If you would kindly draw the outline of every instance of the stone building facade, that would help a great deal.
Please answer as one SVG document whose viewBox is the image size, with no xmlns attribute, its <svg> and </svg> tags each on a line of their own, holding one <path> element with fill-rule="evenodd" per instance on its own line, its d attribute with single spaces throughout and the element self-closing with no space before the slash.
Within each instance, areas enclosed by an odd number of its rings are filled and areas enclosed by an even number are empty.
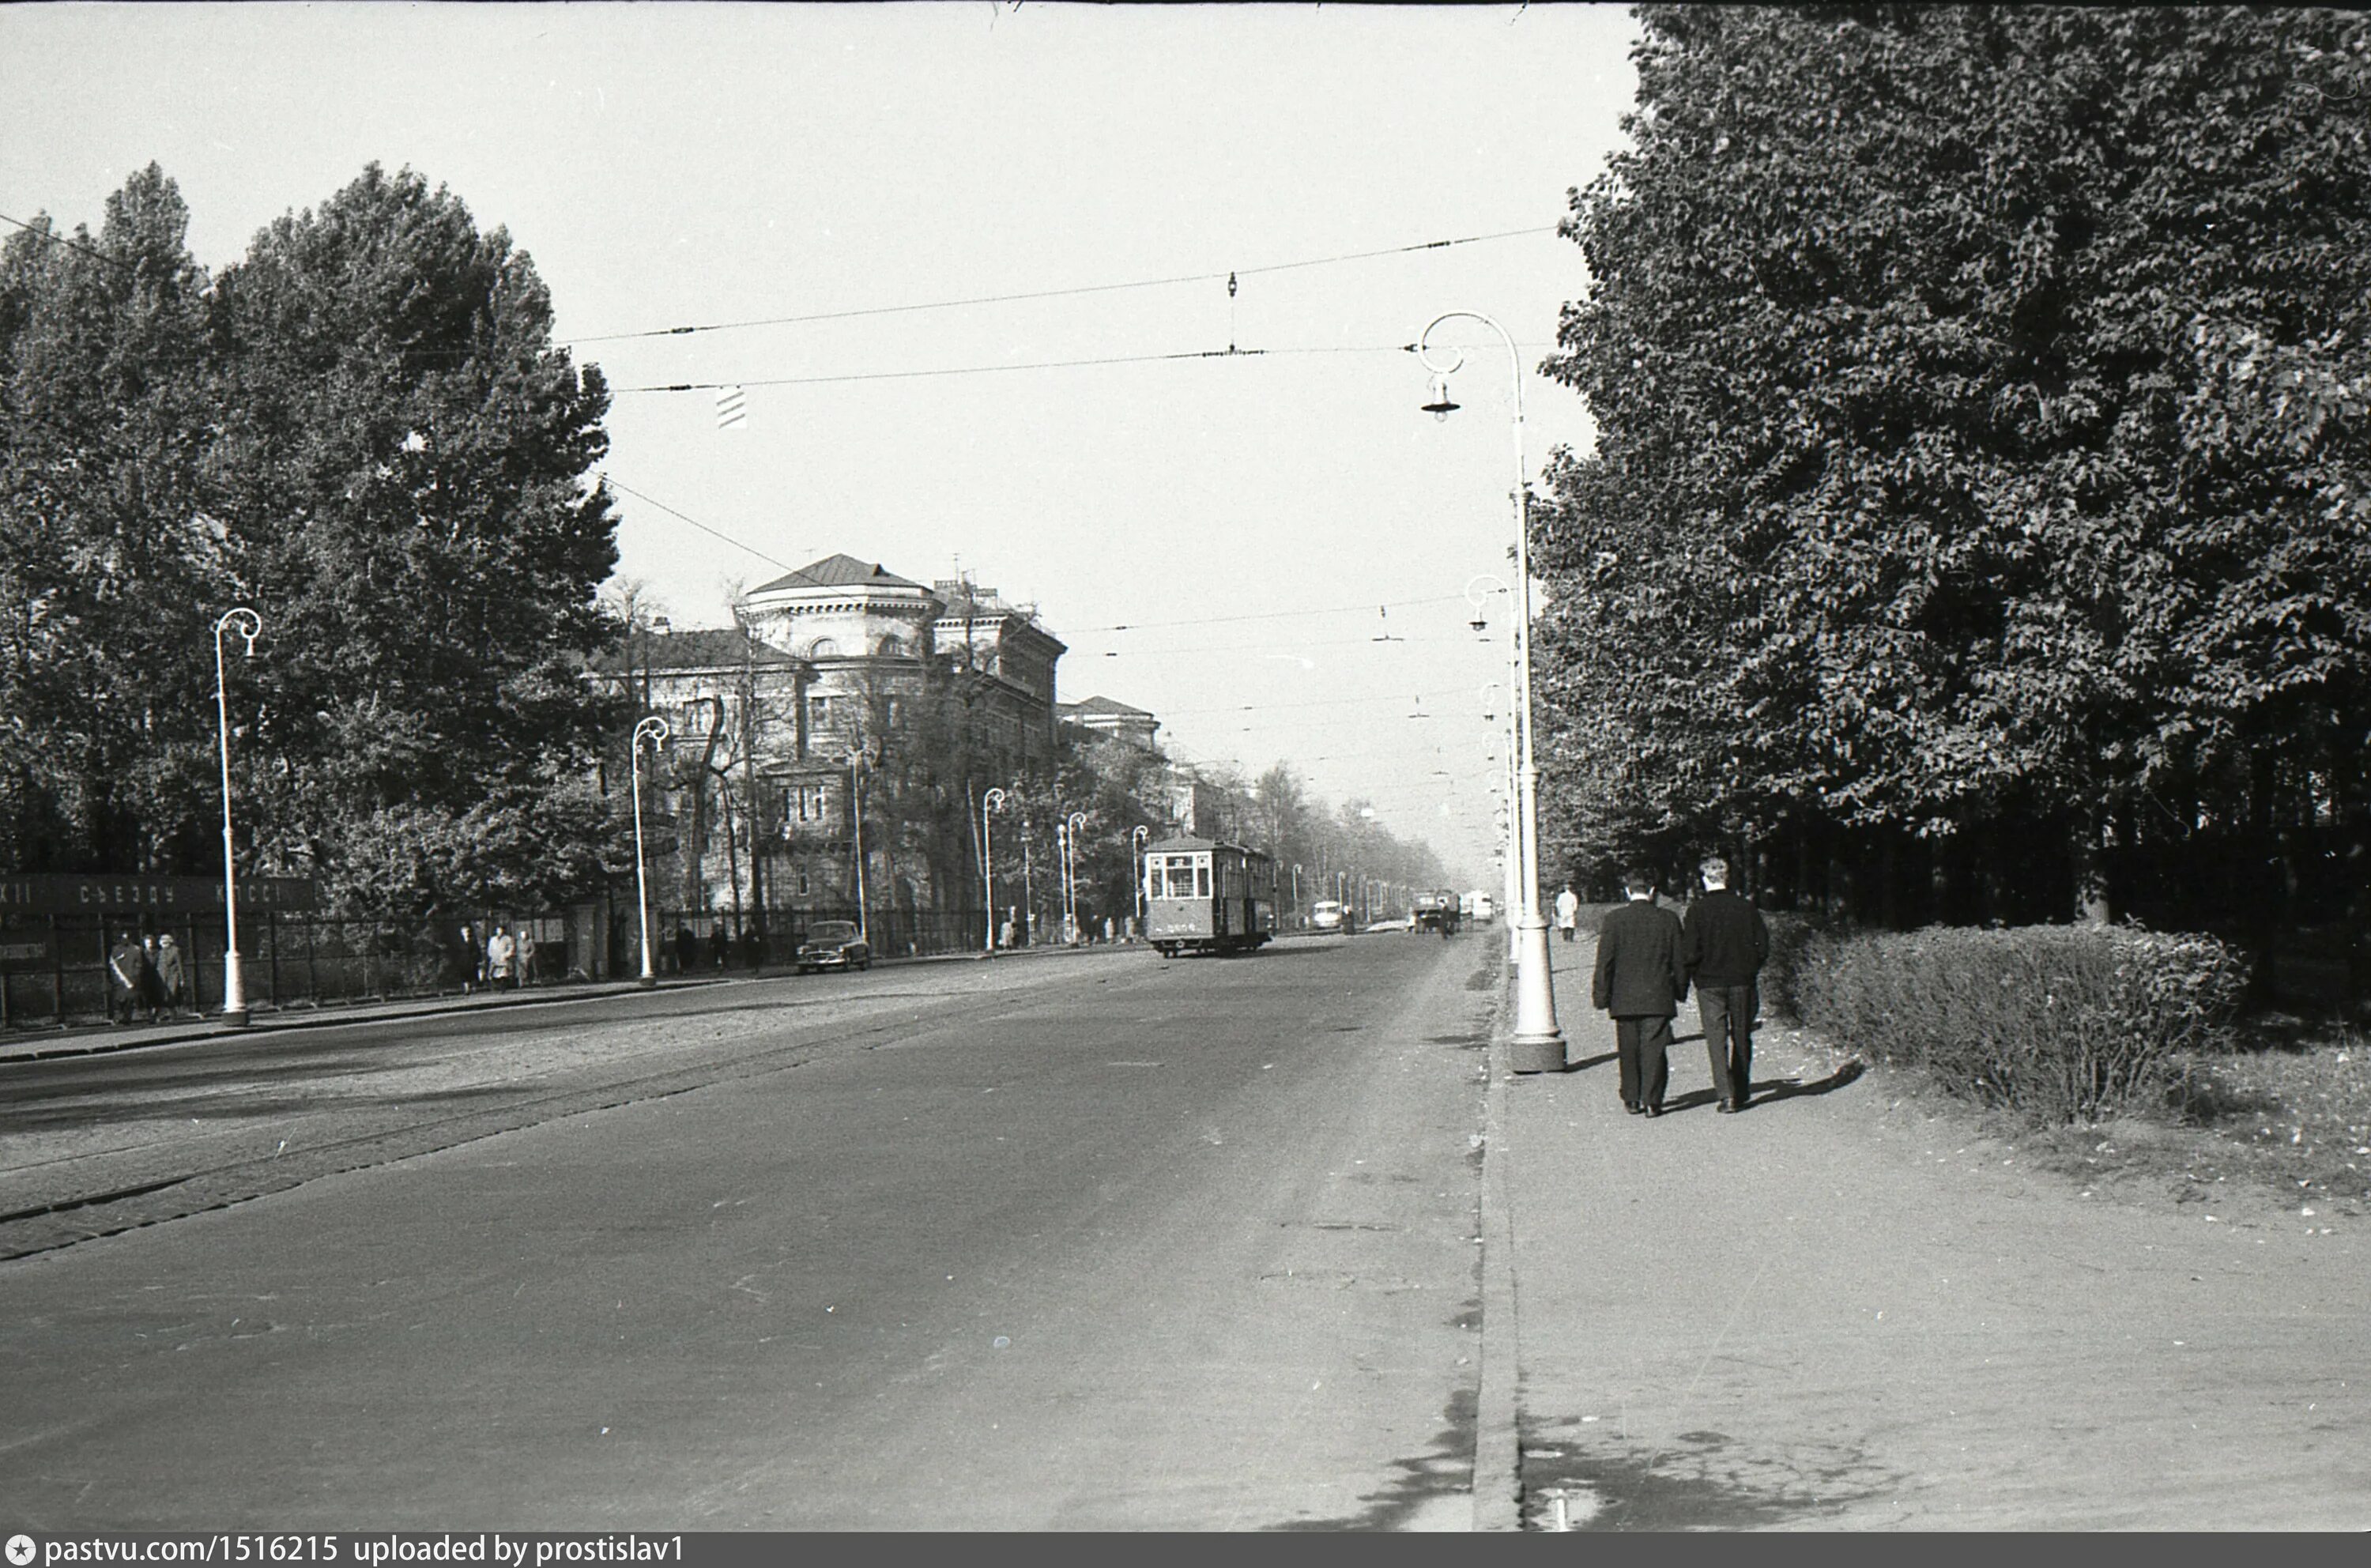
<svg viewBox="0 0 2371 1568">
<path fill-rule="evenodd" d="M 643 765 L 665 781 L 676 847 L 664 901 L 700 923 L 730 917 L 774 929 L 815 913 L 865 913 L 879 951 L 932 943 L 931 918 L 970 908 L 976 856 L 968 842 L 972 792 L 1052 757 L 1056 745 L 1056 678 L 1064 645 L 1025 607 L 963 578 L 923 584 L 842 553 L 749 590 L 735 630 L 638 632 L 599 674 L 669 721 L 677 734 L 668 766 Z"/>
</svg>

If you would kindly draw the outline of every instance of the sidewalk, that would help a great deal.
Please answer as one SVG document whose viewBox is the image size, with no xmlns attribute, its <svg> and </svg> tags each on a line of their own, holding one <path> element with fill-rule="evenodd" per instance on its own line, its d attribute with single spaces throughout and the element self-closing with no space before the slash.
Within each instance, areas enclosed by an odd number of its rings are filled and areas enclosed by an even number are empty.
<svg viewBox="0 0 2371 1568">
<path fill-rule="evenodd" d="M 1522 1526 L 1607 1529 L 2347 1529 L 2371 1527 L 2371 1272 L 2362 1233 L 2267 1201 L 2211 1215 L 2147 1197 L 2110 1201 L 2045 1170 L 2024 1175 L 2013 1147 L 1982 1141 L 1958 1115 L 1926 1120 L 1890 1100 L 1885 1074 L 1843 1075 L 1816 1041 L 1765 1022 L 1757 1034 L 1754 1104 L 1744 1115 L 1717 1116 L 1694 1004 L 1682 1006 L 1665 1117 L 1628 1117 L 1617 1102 L 1610 1023 L 1588 1008 L 1592 944 L 1551 943 L 1567 1073 L 1507 1077 L 1505 1041 L 1495 1048 L 1486 1213 L 1498 1196 L 1513 1322 L 1486 1332 L 1485 1410 L 1491 1353 L 1512 1351 Z"/>
</svg>

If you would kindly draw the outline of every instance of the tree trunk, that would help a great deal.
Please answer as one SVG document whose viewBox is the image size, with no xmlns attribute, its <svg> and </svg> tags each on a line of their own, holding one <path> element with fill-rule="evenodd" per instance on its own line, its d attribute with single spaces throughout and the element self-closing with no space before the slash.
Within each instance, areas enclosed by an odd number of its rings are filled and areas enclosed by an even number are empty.
<svg viewBox="0 0 2371 1568">
<path fill-rule="evenodd" d="M 2068 836 L 2076 917 L 2085 925 L 2104 926 L 2113 920 L 2110 878 L 2103 841 L 2105 817 L 2103 812 L 2076 813 Z"/>
</svg>

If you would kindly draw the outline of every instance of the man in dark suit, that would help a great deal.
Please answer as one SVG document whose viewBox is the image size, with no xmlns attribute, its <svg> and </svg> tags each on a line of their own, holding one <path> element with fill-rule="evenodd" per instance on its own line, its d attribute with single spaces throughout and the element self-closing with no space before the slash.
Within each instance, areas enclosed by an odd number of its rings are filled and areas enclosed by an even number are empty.
<svg viewBox="0 0 2371 1568">
<path fill-rule="evenodd" d="M 1667 1051 L 1672 1039 L 1671 1022 L 1688 985 L 1682 953 L 1683 929 L 1679 917 L 1656 904 L 1656 879 L 1652 871 L 1636 867 L 1624 876 L 1629 902 L 1604 916 L 1598 937 L 1593 983 L 1593 1005 L 1613 1018 L 1620 1065 L 1620 1093 L 1626 1112 L 1659 1117 L 1668 1080 Z"/>
<path fill-rule="evenodd" d="M 1704 860 L 1699 869 L 1706 892 L 1690 905 L 1683 926 L 1683 957 L 1688 975 L 1695 989 L 1719 1112 L 1733 1113 L 1745 1109 L 1751 1095 L 1752 1030 L 1758 1005 L 1757 976 L 1769 953 L 1769 935 L 1765 921 L 1749 899 L 1728 890 L 1729 867 L 1717 856 Z"/>
</svg>

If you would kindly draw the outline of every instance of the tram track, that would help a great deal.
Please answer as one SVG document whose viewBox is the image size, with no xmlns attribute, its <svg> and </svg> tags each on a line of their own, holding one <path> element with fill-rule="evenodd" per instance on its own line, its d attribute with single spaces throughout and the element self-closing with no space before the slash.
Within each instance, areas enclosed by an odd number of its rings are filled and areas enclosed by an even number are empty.
<svg viewBox="0 0 2371 1568">
<path fill-rule="evenodd" d="M 654 1070 L 618 1072 L 618 1058 L 561 1069 L 572 1080 L 544 1088 L 519 1080 L 496 1102 L 440 1115 L 374 1096 L 370 1086 L 419 1065 L 404 1051 L 315 1088 L 332 1095 L 294 1113 L 261 1111 L 241 1126 L 9 1163 L 6 1153 L 13 1130 L 0 1114 L 0 1180 L 18 1183 L 30 1172 L 50 1191 L 23 1196 L 0 1215 L 0 1260 L 21 1258 L 265 1196 L 325 1177 L 396 1162 L 542 1124 L 792 1069 L 833 1055 L 874 1049 L 900 1035 L 981 1029 L 1046 1009 L 1049 995 L 1075 984 L 1109 984 L 1116 976 L 1099 972 L 1091 977 L 1055 973 L 1048 981 L 980 995 L 923 989 L 799 999 L 791 1006 L 848 1008 L 843 1017 L 806 1020 L 759 1044 L 672 1041 L 666 1037 L 725 1013 L 746 1015 L 770 1009 L 761 1003 L 688 1010 L 658 1021 L 643 1017 L 605 1021 L 601 1033 L 660 1029 L 661 1038 L 630 1048 L 637 1058 L 657 1051 L 692 1050 L 699 1056 Z M 495 1068 L 453 1092 L 502 1091 L 499 1057 L 515 1043 L 513 1036 L 479 1034 L 468 1057 Z M 271 1088 L 271 1063 L 258 1062 L 232 1086 L 216 1079 L 194 1097 L 211 1099 L 237 1085 Z M 449 1053 L 456 1041 L 422 1019 L 419 1044 Z M 226 1159 L 225 1141 L 236 1141 L 242 1152 Z M 1138 969 L 1121 983 L 1154 973 Z M 388 1028 L 384 1020 L 353 1027 Z"/>
</svg>

